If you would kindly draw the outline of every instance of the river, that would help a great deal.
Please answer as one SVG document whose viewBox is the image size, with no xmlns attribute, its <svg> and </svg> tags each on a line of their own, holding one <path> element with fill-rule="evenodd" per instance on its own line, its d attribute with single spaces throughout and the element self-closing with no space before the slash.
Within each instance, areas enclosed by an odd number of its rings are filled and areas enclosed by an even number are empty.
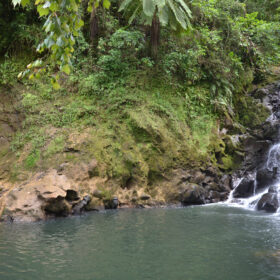
<svg viewBox="0 0 280 280">
<path fill-rule="evenodd" d="M 0 280 L 60 280 L 182 280 L 265 280 L 280 279 L 280 216 L 267 214 L 221 204 L 217 205 L 182 208 L 106 211 L 102 213 L 94 213 L 79 217 L 74 217 L 30 224 L 0 224 Z"/>
</svg>

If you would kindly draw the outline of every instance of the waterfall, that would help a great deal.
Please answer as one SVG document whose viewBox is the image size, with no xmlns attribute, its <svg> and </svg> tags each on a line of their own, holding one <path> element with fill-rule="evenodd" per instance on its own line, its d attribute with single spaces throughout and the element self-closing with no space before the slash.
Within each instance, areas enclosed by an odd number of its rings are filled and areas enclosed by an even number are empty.
<svg viewBox="0 0 280 280">
<path fill-rule="evenodd" d="M 241 170 L 242 176 L 238 172 L 235 174 L 238 178 L 233 179 L 233 189 L 226 203 L 233 206 L 243 207 L 248 209 L 257 210 L 263 210 L 269 212 L 280 212 L 280 83 L 278 82 L 258 91 L 254 94 L 261 96 L 260 100 L 271 112 L 270 116 L 263 125 L 263 135 L 256 137 L 255 143 L 249 142 L 253 145 L 260 143 L 268 143 L 269 145 L 260 150 L 259 146 L 254 150 L 253 157 L 251 156 L 248 164 L 244 163 L 245 168 Z"/>
<path fill-rule="evenodd" d="M 254 210 L 264 210 L 268 212 L 276 212 L 280 210 L 280 144 L 279 142 L 271 147 L 268 153 L 266 161 L 262 168 L 241 178 L 235 180 L 234 188 L 229 197 L 227 201 L 228 204 Z"/>
</svg>

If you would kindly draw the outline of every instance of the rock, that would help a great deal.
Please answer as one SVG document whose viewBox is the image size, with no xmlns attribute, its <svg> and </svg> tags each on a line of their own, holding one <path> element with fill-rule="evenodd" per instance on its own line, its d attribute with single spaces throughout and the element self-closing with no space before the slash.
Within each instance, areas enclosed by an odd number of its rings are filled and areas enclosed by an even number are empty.
<svg viewBox="0 0 280 280">
<path fill-rule="evenodd" d="M 132 203 L 136 203 L 138 199 L 137 197 L 132 197 L 131 200 Z"/>
<path fill-rule="evenodd" d="M 223 175 L 221 179 L 220 178 L 220 183 L 224 188 L 225 190 L 230 192 L 232 189 L 232 179 L 230 175 Z"/>
<path fill-rule="evenodd" d="M 91 197 L 88 195 L 86 195 L 82 200 L 73 207 L 72 213 L 75 214 L 81 214 L 84 210 L 85 212 L 86 207 L 90 202 L 91 201 Z"/>
<path fill-rule="evenodd" d="M 259 210 L 263 210 L 270 213 L 275 213 L 279 207 L 279 202 L 276 193 L 267 193 L 263 195 L 257 204 L 257 209 Z"/>
<path fill-rule="evenodd" d="M 239 184 L 234 190 L 233 195 L 234 198 L 247 198 L 253 195 L 254 193 L 255 184 L 255 180 L 251 178 L 244 177 Z"/>
<path fill-rule="evenodd" d="M 206 176 L 203 181 L 202 184 L 204 186 L 208 185 L 209 183 L 213 182 L 213 178 L 209 176 Z"/>
<path fill-rule="evenodd" d="M 196 171 L 194 175 L 193 174 L 193 178 L 191 178 L 191 182 L 196 184 L 200 184 L 204 181 L 206 176 L 200 171 Z"/>
<path fill-rule="evenodd" d="M 260 191 L 273 184 L 276 183 L 276 177 L 273 172 L 266 169 L 260 169 L 262 170 L 258 170 L 256 176 L 257 185 L 256 186 L 257 191 Z"/>
<path fill-rule="evenodd" d="M 224 190 L 223 186 L 220 185 L 214 182 L 210 182 L 208 186 L 210 190 L 219 191 L 224 191 Z"/>
<path fill-rule="evenodd" d="M 180 200 L 183 205 L 196 205 L 205 204 L 205 192 L 204 188 L 198 185 L 193 184 L 189 184 L 188 186 L 181 194 Z"/>
<path fill-rule="evenodd" d="M 100 199 L 104 198 L 104 193 L 103 192 L 99 190 L 96 190 L 93 192 L 93 196 Z"/>
<path fill-rule="evenodd" d="M 218 174 L 217 170 L 216 170 L 211 166 L 207 168 L 204 172 L 206 175 L 206 176 L 215 177 L 213 178 L 217 177 L 217 172 Z"/>
<path fill-rule="evenodd" d="M 145 201 L 150 199 L 150 196 L 146 194 L 144 194 L 140 196 L 140 200 L 141 200 Z"/>
<path fill-rule="evenodd" d="M 58 175 L 56 170 L 50 170 L 45 173 L 35 174 L 29 181 L 17 186 L 8 193 L 3 202 L 5 206 L 4 215 L 12 217 L 13 220 L 18 221 L 36 221 L 46 219 L 49 215 L 60 216 L 71 214 L 71 204 L 66 199 L 68 193 L 78 192 L 65 175 Z"/>
<path fill-rule="evenodd" d="M 119 204 L 118 198 L 116 197 L 112 197 L 114 198 L 107 199 L 103 199 L 103 202 L 105 209 L 117 209 Z"/>
<path fill-rule="evenodd" d="M 100 211 L 105 209 L 104 204 L 103 206 L 103 201 L 97 198 L 92 197 L 90 201 L 85 207 L 85 211 Z"/>
<path fill-rule="evenodd" d="M 221 194 L 220 192 L 220 197 L 221 201 L 224 201 L 228 199 L 229 193 L 227 192 L 222 192 Z"/>
<path fill-rule="evenodd" d="M 215 191 L 212 191 L 212 189 L 209 193 L 209 198 L 212 199 L 220 199 L 221 196 L 219 192 Z"/>
<path fill-rule="evenodd" d="M 138 204 L 134 207 L 140 209 L 144 209 L 145 207 L 145 206 L 141 204 Z"/>
<path fill-rule="evenodd" d="M 47 214 L 52 214 L 56 216 L 65 216 L 69 215 L 71 211 L 71 207 L 64 197 L 59 196 L 55 198 L 48 199 L 43 207 L 42 207 Z"/>
<path fill-rule="evenodd" d="M 66 200 L 69 201 L 74 201 L 79 200 L 78 192 L 74 190 L 67 190 L 66 193 Z"/>
<path fill-rule="evenodd" d="M 269 186 L 268 193 L 278 193 L 278 187 L 276 186 L 271 186 L 270 188 Z"/>
<path fill-rule="evenodd" d="M 96 159 L 93 159 L 88 165 L 88 170 L 89 178 L 92 178 L 96 176 L 99 176 L 98 165 L 98 163 Z"/>
</svg>

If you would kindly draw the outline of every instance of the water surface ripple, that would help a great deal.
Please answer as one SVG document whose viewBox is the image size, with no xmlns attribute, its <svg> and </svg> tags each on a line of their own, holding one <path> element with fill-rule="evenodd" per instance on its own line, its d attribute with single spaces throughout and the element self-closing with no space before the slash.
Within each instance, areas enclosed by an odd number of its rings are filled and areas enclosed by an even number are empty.
<svg viewBox="0 0 280 280">
<path fill-rule="evenodd" d="M 222 205 L 195 207 L 173 209 L 130 210 L 112 211 L 39 223 L 29 224 L 0 224 L 0 280 L 61 280 L 182 280 L 265 280 L 280 279 L 280 215 L 270 215 Z"/>
</svg>

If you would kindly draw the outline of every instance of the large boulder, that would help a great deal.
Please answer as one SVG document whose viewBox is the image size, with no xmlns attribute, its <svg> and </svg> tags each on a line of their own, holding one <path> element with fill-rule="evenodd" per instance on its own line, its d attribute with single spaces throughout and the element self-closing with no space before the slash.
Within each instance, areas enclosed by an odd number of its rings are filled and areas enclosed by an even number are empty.
<svg viewBox="0 0 280 280">
<path fill-rule="evenodd" d="M 105 209 L 117 209 L 119 205 L 119 202 L 117 197 L 113 197 L 111 198 L 105 198 L 104 197 L 103 202 Z"/>
<path fill-rule="evenodd" d="M 87 207 L 90 202 L 92 198 L 88 195 L 86 195 L 83 199 L 73 206 L 72 213 L 75 214 L 80 214 L 86 210 L 87 210 Z"/>
<path fill-rule="evenodd" d="M 256 190 L 257 192 L 261 191 L 270 186 L 276 183 L 276 174 L 272 171 L 266 169 L 262 169 L 257 171 L 256 178 L 257 183 L 256 186 Z"/>
<path fill-rule="evenodd" d="M 264 194 L 258 202 L 257 205 L 257 209 L 259 210 L 263 210 L 270 213 L 274 213 L 278 210 L 279 206 L 278 196 L 277 193 L 273 193 L 269 192 L 269 193 Z"/>
<path fill-rule="evenodd" d="M 67 177 L 63 175 L 58 175 L 57 170 L 51 170 L 45 173 L 40 173 L 35 175 L 27 182 L 15 187 L 8 193 L 3 202 L 5 206 L 4 212 L 3 214 L 6 219 L 18 221 L 35 221 L 45 219 L 50 215 L 53 216 L 64 216 L 71 214 L 72 204 L 71 198 L 77 203 L 78 201 L 77 189 Z"/>
<path fill-rule="evenodd" d="M 253 195 L 254 195 L 255 187 L 255 180 L 252 178 L 244 177 L 239 184 L 234 190 L 233 193 L 233 197 L 236 198 L 247 198 Z"/>
<path fill-rule="evenodd" d="M 65 198 L 66 197 L 59 196 L 47 200 L 44 205 L 43 208 L 46 214 L 58 216 L 65 216 L 69 215 L 71 207 L 70 205 Z"/>
<path fill-rule="evenodd" d="M 180 198 L 181 203 L 186 206 L 189 205 L 199 205 L 204 204 L 206 203 L 205 199 L 206 193 L 204 188 L 198 185 L 194 184 L 189 184 L 185 190 L 181 193 Z"/>
</svg>

